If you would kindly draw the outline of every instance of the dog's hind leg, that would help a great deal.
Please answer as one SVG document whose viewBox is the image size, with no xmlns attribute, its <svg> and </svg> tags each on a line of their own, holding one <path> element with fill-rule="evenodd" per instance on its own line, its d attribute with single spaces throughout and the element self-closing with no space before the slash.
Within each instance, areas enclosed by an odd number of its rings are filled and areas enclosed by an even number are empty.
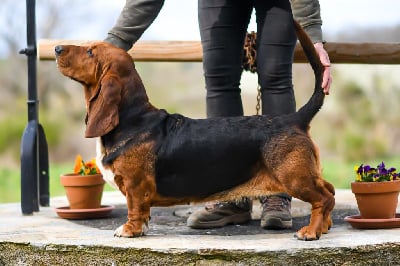
<svg viewBox="0 0 400 266">
<path fill-rule="evenodd" d="M 306 192 L 293 196 L 312 204 L 310 221 L 309 225 L 305 226 L 295 233 L 295 238 L 302 240 L 314 240 L 319 239 L 322 233 L 327 233 L 332 225 L 332 221 L 330 215 L 335 203 L 333 191 L 333 186 L 321 178 L 317 178 L 315 181 L 316 185 L 312 190 L 307 189 Z"/>
<path fill-rule="evenodd" d="M 311 212 L 310 224 L 302 228 L 295 235 L 298 239 L 305 240 L 314 240 L 319 239 L 322 233 L 327 233 L 332 224 L 330 213 L 334 206 L 334 189 L 332 185 L 322 179 L 318 153 L 312 142 L 307 138 L 296 137 L 291 139 L 286 139 L 281 146 L 278 147 L 280 151 L 290 150 L 289 152 L 281 153 L 277 152 L 275 158 L 280 158 L 279 161 L 275 159 L 270 165 L 274 165 L 273 176 L 282 186 L 282 191 L 286 192 L 290 195 L 303 201 L 310 203 L 312 207 Z"/>
<path fill-rule="evenodd" d="M 331 227 L 333 223 L 332 222 L 331 216 L 330 214 L 333 208 L 334 208 L 335 200 L 333 199 L 334 200 L 330 202 L 331 204 L 332 205 L 327 207 L 328 211 L 327 210 L 324 214 L 323 222 L 322 233 L 327 233 Z M 324 180 L 322 180 L 324 183 L 325 187 L 331 194 L 333 196 L 335 195 L 335 191 L 333 185 L 332 185 L 328 182 Z"/>
</svg>

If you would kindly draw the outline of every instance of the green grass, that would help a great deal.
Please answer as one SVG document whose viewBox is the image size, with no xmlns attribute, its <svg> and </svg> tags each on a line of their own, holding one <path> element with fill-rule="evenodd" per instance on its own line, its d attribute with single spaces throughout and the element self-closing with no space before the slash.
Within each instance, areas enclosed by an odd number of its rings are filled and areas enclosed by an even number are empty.
<svg viewBox="0 0 400 266">
<path fill-rule="evenodd" d="M 333 184 L 337 188 L 343 188 L 347 189 L 350 188 L 350 183 L 355 179 L 354 170 L 354 166 L 362 163 L 372 165 L 370 166 L 375 166 L 383 160 L 374 160 L 362 162 L 363 161 L 353 162 L 344 162 L 337 160 L 326 160 L 322 161 L 323 175 L 325 179 Z M 0 203 L 15 202 L 20 202 L 20 170 L 3 167 L 4 168 L 0 168 Z M 71 165 L 65 165 L 51 164 L 50 169 L 50 195 L 51 197 L 64 195 L 64 189 L 60 183 L 59 176 L 63 173 L 71 172 Z M 388 167 L 395 167 L 400 171 L 400 157 L 392 157 L 383 159 L 385 163 Z M 105 190 L 109 192 L 115 190 L 106 183 Z"/>
<path fill-rule="evenodd" d="M 368 164 L 374 167 L 383 161 L 384 161 L 387 167 L 395 167 L 400 172 L 400 157 L 391 157 L 389 158 L 379 159 L 375 159 L 366 161 L 348 162 L 331 161 L 327 160 L 326 161 L 322 161 L 323 175 L 324 178 L 335 186 L 335 188 L 339 188 L 350 189 L 350 183 L 355 180 L 354 166 L 357 165 L 358 167 L 361 163 Z"/>
<path fill-rule="evenodd" d="M 16 202 L 20 202 L 21 192 L 20 169 L 15 169 L 3 167 L 4 168 L 0 168 L 0 203 Z M 63 165 L 51 164 L 49 169 L 50 175 L 50 197 L 65 195 L 64 189 L 60 182 L 59 177 L 62 173 L 66 173 L 71 172 L 71 165 L 67 164 Z M 106 191 L 111 191 L 115 190 L 106 183 L 105 188 Z"/>
</svg>

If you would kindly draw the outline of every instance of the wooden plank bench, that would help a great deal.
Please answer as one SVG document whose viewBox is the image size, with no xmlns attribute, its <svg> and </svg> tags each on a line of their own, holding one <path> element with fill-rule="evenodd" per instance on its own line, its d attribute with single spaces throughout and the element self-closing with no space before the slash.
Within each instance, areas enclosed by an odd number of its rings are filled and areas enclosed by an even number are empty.
<svg viewBox="0 0 400 266">
<path fill-rule="evenodd" d="M 400 64 L 400 43 L 342 43 L 332 42 L 324 45 L 330 57 L 331 63 L 360 64 Z M 202 62 L 202 51 L 200 41 L 138 41 L 129 52 L 134 61 L 155 62 Z M 54 49 L 55 46 L 61 44 L 88 45 L 97 41 L 71 40 L 41 39 L 38 44 L 38 54 L 39 60 L 55 60 Z M 299 63 L 307 62 L 299 43 L 295 50 L 294 62 Z"/>
</svg>

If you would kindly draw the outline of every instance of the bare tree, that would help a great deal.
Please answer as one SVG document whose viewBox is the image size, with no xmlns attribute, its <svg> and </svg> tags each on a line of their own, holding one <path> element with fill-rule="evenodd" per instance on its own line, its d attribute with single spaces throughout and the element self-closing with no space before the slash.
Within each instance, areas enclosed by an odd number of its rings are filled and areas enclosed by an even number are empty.
<svg viewBox="0 0 400 266">
<path fill-rule="evenodd" d="M 15 147 L 19 142 L 25 123 L 20 121 L 26 121 L 26 107 L 25 103 L 27 96 L 27 74 L 26 57 L 19 54 L 19 50 L 26 47 L 26 10 L 25 1 L 3 0 L 0 6 L 0 24 L 4 26 L 0 27 L 0 80 L 2 95 L 0 99 L 0 125 L 6 125 L 10 130 L 6 132 L 0 133 L 0 151 L 7 151 L 6 145 Z M 64 106 L 74 106 L 73 92 L 65 88 L 71 84 L 57 71 L 55 62 L 38 62 L 38 96 L 40 104 L 41 117 L 46 120 L 50 142 L 54 144 L 60 137 L 59 132 L 66 123 L 61 123 L 52 126 L 53 121 L 57 121 L 55 113 L 60 112 Z M 80 20 L 87 17 L 89 10 L 80 8 L 82 1 L 72 0 L 59 0 L 55 1 L 39 0 L 36 4 L 36 22 L 37 38 L 51 38 L 55 36 L 62 36 L 73 30 L 69 25 L 72 20 L 78 26 Z M 77 115 L 65 116 L 64 122 L 68 122 L 69 117 L 73 119 Z M 82 110 L 68 108 L 74 112 L 82 112 Z"/>
</svg>

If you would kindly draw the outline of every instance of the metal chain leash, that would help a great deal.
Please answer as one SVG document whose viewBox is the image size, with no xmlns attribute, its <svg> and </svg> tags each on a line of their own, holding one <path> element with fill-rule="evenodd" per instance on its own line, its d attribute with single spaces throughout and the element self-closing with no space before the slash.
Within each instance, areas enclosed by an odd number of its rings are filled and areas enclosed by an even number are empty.
<svg viewBox="0 0 400 266">
<path fill-rule="evenodd" d="M 252 73 L 256 73 L 256 68 L 257 64 L 256 59 L 256 44 L 257 36 L 256 32 L 252 31 L 252 32 L 246 34 L 244 45 L 242 66 L 245 71 L 249 71 Z M 257 94 L 256 101 L 257 99 L 256 108 L 256 115 L 260 115 L 261 103 L 261 91 L 259 83 L 257 86 Z"/>
<path fill-rule="evenodd" d="M 260 105 L 261 101 L 261 91 L 259 83 L 257 86 L 257 95 L 256 100 L 257 98 L 256 109 L 256 115 L 259 115 L 260 114 L 261 104 Z"/>
</svg>

